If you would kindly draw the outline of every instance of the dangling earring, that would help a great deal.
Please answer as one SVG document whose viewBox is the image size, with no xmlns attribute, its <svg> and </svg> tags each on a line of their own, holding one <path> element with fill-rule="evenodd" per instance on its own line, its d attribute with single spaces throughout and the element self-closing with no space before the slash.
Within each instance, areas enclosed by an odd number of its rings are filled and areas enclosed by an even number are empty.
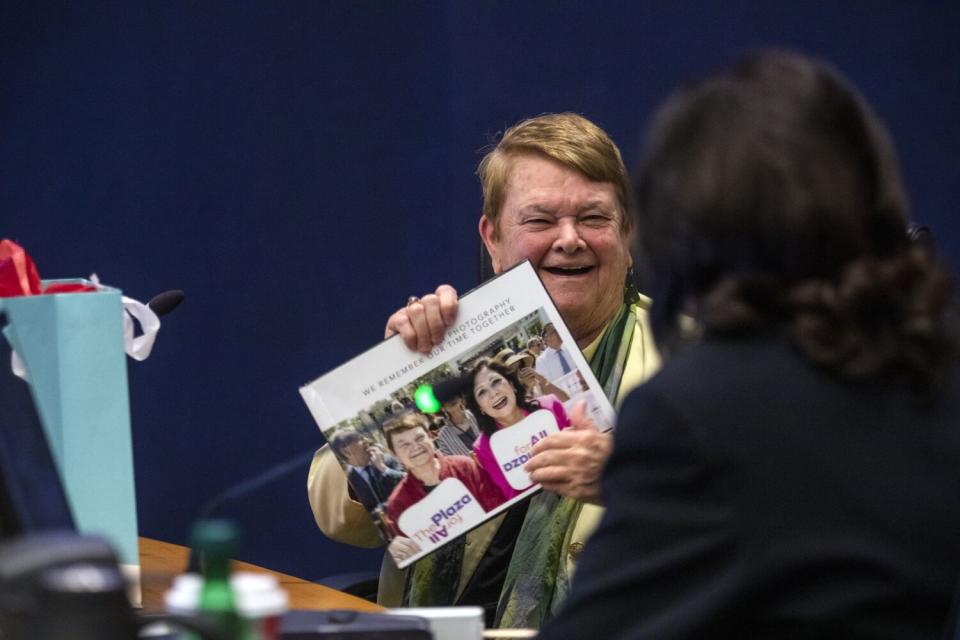
<svg viewBox="0 0 960 640">
<path fill-rule="evenodd" d="M 628 306 L 636 302 L 641 298 L 635 282 L 635 277 L 634 266 L 631 264 L 628 268 L 624 285 L 624 301 Z"/>
</svg>

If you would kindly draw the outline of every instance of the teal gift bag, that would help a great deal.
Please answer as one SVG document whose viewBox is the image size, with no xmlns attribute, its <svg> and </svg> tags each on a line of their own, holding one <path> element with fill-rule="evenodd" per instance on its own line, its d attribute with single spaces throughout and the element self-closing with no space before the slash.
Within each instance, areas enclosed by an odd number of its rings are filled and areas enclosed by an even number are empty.
<svg viewBox="0 0 960 640">
<path fill-rule="evenodd" d="M 3 333 L 22 361 L 77 524 L 81 532 L 102 535 L 111 542 L 134 578 L 139 566 L 136 507 L 121 291 L 99 285 L 97 291 L 0 298 L 0 307 L 6 312 L 9 322 Z"/>
</svg>

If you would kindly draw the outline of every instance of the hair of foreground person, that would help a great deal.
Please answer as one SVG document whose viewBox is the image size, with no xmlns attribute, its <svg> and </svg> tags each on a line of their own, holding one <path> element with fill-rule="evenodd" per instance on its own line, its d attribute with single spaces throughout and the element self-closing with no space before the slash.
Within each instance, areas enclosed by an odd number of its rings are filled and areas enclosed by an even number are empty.
<svg viewBox="0 0 960 640">
<path fill-rule="evenodd" d="M 595 182 L 608 182 L 613 185 L 620 205 L 622 218 L 621 231 L 625 234 L 629 232 L 632 223 L 629 215 L 631 196 L 628 176 L 619 150 L 603 129 L 574 112 L 542 115 L 522 121 L 506 130 L 500 140 L 482 159 L 477 170 L 482 185 L 483 201 L 483 215 L 496 225 L 503 205 L 513 158 L 524 153 L 540 154 L 580 173 Z"/>
<path fill-rule="evenodd" d="M 895 377 L 921 389 L 929 387 L 953 358 L 956 350 L 951 278 L 929 248 L 908 240 L 908 204 L 890 137 L 864 100 L 836 71 L 821 63 L 793 53 L 769 51 L 750 55 L 731 68 L 680 91 L 665 103 L 653 120 L 635 187 L 641 252 L 654 277 L 655 331 L 668 335 L 682 313 L 691 313 L 705 331 L 731 334 L 781 326 L 808 359 L 847 378 Z"/>
</svg>

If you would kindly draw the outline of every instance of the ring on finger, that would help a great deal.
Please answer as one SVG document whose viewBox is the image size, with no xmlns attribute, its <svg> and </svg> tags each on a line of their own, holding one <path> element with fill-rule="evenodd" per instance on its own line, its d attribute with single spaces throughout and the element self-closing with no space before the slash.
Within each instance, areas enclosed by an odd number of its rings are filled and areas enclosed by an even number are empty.
<svg viewBox="0 0 960 640">
<path fill-rule="evenodd" d="M 419 297 L 415 296 L 409 296 L 407 300 L 406 305 L 408 307 L 415 303 L 419 302 Z"/>
</svg>

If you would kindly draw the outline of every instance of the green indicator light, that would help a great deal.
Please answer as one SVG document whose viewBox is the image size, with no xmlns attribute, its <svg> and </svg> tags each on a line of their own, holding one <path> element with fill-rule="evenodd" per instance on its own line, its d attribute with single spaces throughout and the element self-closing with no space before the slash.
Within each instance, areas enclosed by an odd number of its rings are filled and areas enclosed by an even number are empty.
<svg viewBox="0 0 960 640">
<path fill-rule="evenodd" d="M 425 384 L 418 387 L 414 393 L 414 398 L 416 406 L 424 413 L 437 413 L 440 409 L 440 404 L 434 395 L 432 385 Z"/>
</svg>

